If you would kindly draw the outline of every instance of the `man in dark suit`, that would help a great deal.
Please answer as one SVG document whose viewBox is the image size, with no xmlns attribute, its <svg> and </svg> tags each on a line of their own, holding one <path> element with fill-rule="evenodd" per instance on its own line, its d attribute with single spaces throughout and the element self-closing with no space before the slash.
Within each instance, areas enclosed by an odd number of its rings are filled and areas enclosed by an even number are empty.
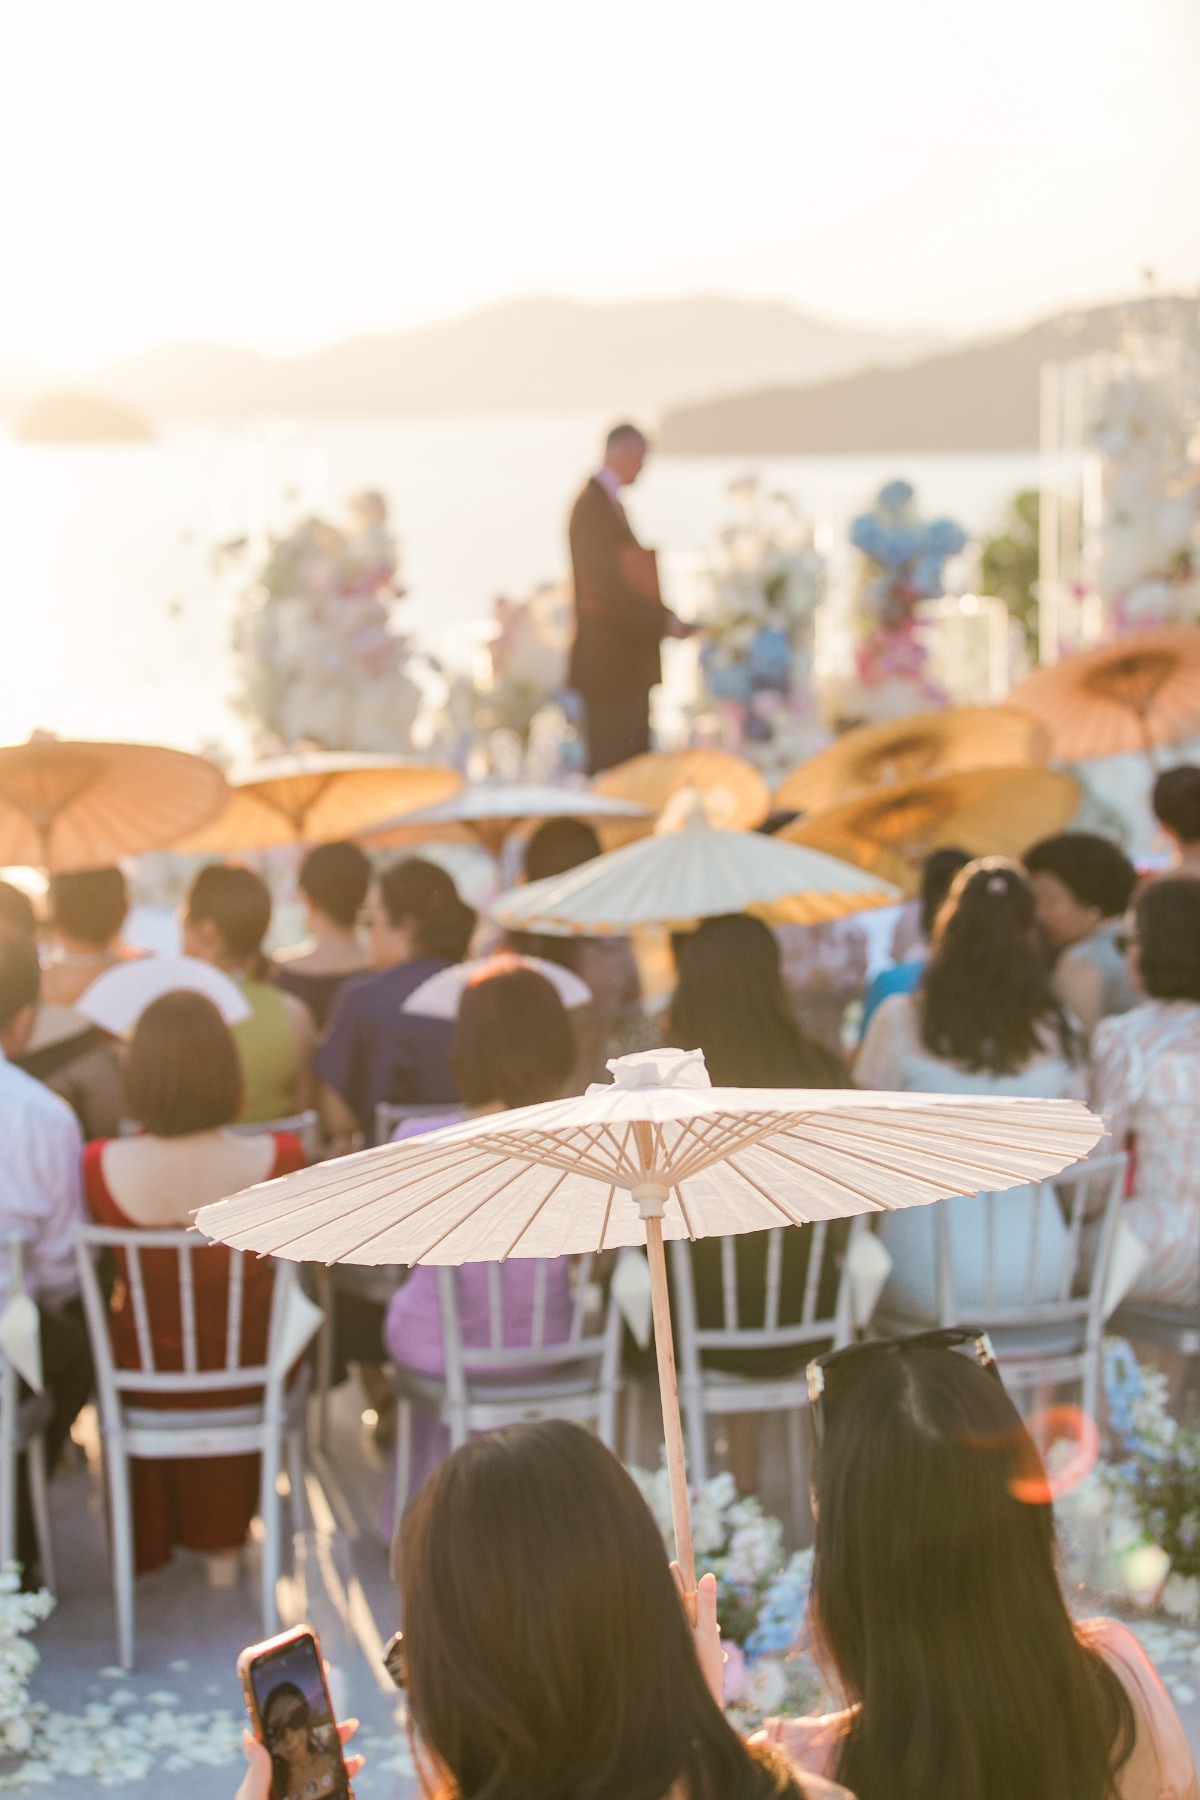
<svg viewBox="0 0 1200 1800">
<path fill-rule="evenodd" d="M 649 446 L 643 433 L 631 424 L 620 424 L 608 434 L 603 468 L 586 483 L 571 512 L 569 535 L 574 583 L 576 630 L 569 663 L 569 684 L 583 697 L 586 713 L 589 771 L 592 775 L 649 749 L 649 697 L 651 688 L 662 680 L 660 642 L 665 637 L 686 637 L 691 630 L 658 599 L 652 557 L 639 546 L 620 501 L 620 490 L 637 480 Z"/>
</svg>

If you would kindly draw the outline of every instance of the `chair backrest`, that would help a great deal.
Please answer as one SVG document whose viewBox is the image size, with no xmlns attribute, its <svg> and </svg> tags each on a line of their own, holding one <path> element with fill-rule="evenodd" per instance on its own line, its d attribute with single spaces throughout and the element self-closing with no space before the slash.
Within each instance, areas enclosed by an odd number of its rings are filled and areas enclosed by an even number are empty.
<svg viewBox="0 0 1200 1800">
<path fill-rule="evenodd" d="M 243 1252 L 208 1243 L 194 1231 L 123 1229 L 83 1224 L 75 1234 L 82 1292 L 102 1411 L 109 1421 L 117 1416 L 121 1401 L 151 1394 L 212 1395 L 263 1387 L 270 1397 L 280 1392 L 288 1371 L 283 1362 L 283 1325 L 297 1270 L 291 1263 L 273 1263 L 270 1314 L 265 1361 L 244 1361 L 246 1256 Z M 174 1254 L 180 1325 L 180 1368 L 161 1368 L 154 1341 L 145 1256 L 147 1252 Z M 95 1253 L 106 1248 L 121 1257 L 137 1357 L 136 1367 L 117 1366 L 110 1330 L 109 1311 L 98 1276 Z M 220 1356 L 206 1360 L 201 1352 L 197 1273 L 204 1259 L 228 1259 L 224 1288 L 225 1328 Z M 155 1289 L 162 1294 L 161 1257 Z"/>
<path fill-rule="evenodd" d="M 283 1133 L 294 1135 L 300 1140 L 307 1162 L 312 1163 L 317 1161 L 320 1147 L 319 1116 L 315 1109 L 307 1109 L 296 1114 L 268 1121 L 249 1123 L 236 1123 L 230 1129 L 238 1135 L 249 1136 Z"/>
<path fill-rule="evenodd" d="M 440 1266 L 437 1272 L 448 1400 L 465 1402 L 470 1399 L 473 1381 L 502 1382 L 505 1378 L 518 1379 L 536 1370 L 550 1371 L 593 1363 L 598 1367 L 619 1352 L 619 1314 L 611 1297 L 607 1306 L 592 1282 L 593 1257 L 587 1253 L 574 1262 L 567 1336 L 547 1336 L 552 1302 L 551 1284 L 563 1276 L 557 1259 L 514 1259 L 506 1264 L 469 1265 L 463 1270 Z M 460 1276 L 486 1284 L 487 1346 L 464 1345 L 460 1325 Z M 505 1294 L 505 1270 L 532 1283 L 519 1301 Z M 600 1327 L 589 1329 L 589 1312 L 598 1306 L 604 1310 Z M 517 1342 L 513 1343 L 515 1316 L 525 1312 Z"/>
<path fill-rule="evenodd" d="M 766 1350 L 829 1342 L 839 1348 L 853 1337 L 849 1260 L 849 1245 L 870 1227 L 861 1215 L 839 1231 L 837 1221 L 822 1221 L 799 1227 L 775 1227 L 766 1232 L 721 1238 L 710 1241 L 720 1260 L 719 1323 L 700 1325 L 692 1245 L 686 1240 L 673 1240 L 670 1247 L 676 1300 L 681 1359 L 686 1377 L 699 1378 L 705 1351 Z M 807 1234 L 807 1255 L 799 1294 L 785 1292 L 785 1248 L 803 1246 Z M 753 1292 L 753 1307 L 745 1307 L 748 1286 Z M 755 1267 L 766 1239 L 762 1270 Z M 784 1311 L 792 1316 L 781 1324 Z"/>
<path fill-rule="evenodd" d="M 1016 1326 L 1090 1321 L 1096 1326 L 1123 1197 L 1127 1156 L 1124 1152 L 1085 1160 L 1047 1184 L 1018 1192 L 1028 1229 L 1016 1267 L 1013 1262 L 1013 1192 L 983 1193 L 974 1197 L 983 1217 L 972 1211 L 970 1227 L 983 1226 L 977 1242 L 981 1299 L 967 1301 L 955 1289 L 955 1212 L 964 1202 L 953 1200 L 935 1203 L 938 1308 L 943 1325 Z M 1052 1229 L 1055 1241 L 1047 1255 L 1046 1237 Z"/>
<path fill-rule="evenodd" d="M 24 1273 L 24 1240 L 20 1233 L 12 1232 L 0 1237 L 0 1312 L 13 1298 L 26 1296 Z M 18 1372 L 0 1348 L 0 1401 L 6 1413 L 0 1429 L 10 1431 L 15 1428 L 15 1409 L 18 1391 Z"/>
<path fill-rule="evenodd" d="M 381 1102 L 375 1108 L 374 1143 L 378 1145 L 388 1142 L 399 1125 L 413 1119 L 444 1118 L 456 1110 L 454 1102 L 420 1105 L 404 1105 Z"/>
</svg>

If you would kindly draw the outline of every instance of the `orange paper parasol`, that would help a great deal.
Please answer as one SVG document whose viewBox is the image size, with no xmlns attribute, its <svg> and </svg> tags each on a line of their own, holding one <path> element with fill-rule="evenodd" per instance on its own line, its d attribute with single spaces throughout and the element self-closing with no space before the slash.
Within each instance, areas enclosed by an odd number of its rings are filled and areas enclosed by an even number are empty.
<svg viewBox="0 0 1200 1800">
<path fill-rule="evenodd" d="M 1009 703 L 1039 719 L 1049 732 L 1051 755 L 1070 762 L 1142 749 L 1153 761 L 1154 748 L 1173 744 L 1200 730 L 1200 628 L 1188 626 L 1139 632 L 1102 647 L 1072 655 L 1055 664 L 1035 671 L 1009 693 Z"/>
<path fill-rule="evenodd" d="M 334 752 L 287 755 L 236 771 L 231 779 L 233 791 L 226 807 L 208 827 L 178 840 L 175 847 L 190 853 L 260 850 L 291 844 L 328 842 L 352 837 L 381 821 L 450 796 L 461 784 L 461 777 L 452 769 L 390 757 Z"/>
<path fill-rule="evenodd" d="M 690 790 L 700 795 L 709 823 L 721 829 L 748 830 L 760 824 L 770 811 L 770 794 L 762 775 L 750 762 L 720 750 L 696 749 L 638 756 L 595 777 L 594 786 L 599 793 L 638 803 L 649 810 L 644 822 L 604 824 L 599 831 L 605 849 L 613 849 L 651 832 L 656 818 L 674 803 L 686 807 L 689 802 L 675 799 Z"/>
<path fill-rule="evenodd" d="M 778 836 L 815 848 L 894 882 L 910 895 L 917 890 L 920 863 L 935 847 L 958 846 L 975 856 L 993 854 L 1019 857 L 1032 843 L 1067 826 L 1077 809 L 1081 789 L 1073 777 L 1061 772 L 1037 768 L 967 770 L 881 788 L 784 828 Z"/>
<path fill-rule="evenodd" d="M 198 829 L 219 812 L 229 793 L 225 778 L 215 765 L 198 756 L 161 746 L 63 740 L 38 732 L 25 744 L 0 747 L 0 864 L 38 866 L 55 873 L 109 866 L 124 856 L 171 846 L 182 833 Z"/>
<path fill-rule="evenodd" d="M 812 814 L 879 786 L 961 770 L 988 767 L 1015 767 L 1045 763 L 1047 748 L 1046 730 L 1030 715 L 1006 706 L 964 707 L 915 715 L 907 719 L 853 729 L 822 751 L 789 772 L 775 791 L 775 808 Z"/>
</svg>

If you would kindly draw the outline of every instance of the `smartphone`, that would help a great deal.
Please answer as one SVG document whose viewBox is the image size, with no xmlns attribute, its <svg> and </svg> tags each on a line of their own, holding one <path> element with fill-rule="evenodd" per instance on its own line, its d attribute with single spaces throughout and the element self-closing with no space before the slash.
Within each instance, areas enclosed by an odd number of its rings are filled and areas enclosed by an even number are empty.
<svg viewBox="0 0 1200 1800">
<path fill-rule="evenodd" d="M 237 1671 L 256 1737 L 266 1746 L 272 1761 L 272 1800 L 350 1800 L 350 1789 L 335 1724 L 318 1638 L 310 1626 L 302 1625 L 243 1650 L 237 1661 Z"/>
</svg>

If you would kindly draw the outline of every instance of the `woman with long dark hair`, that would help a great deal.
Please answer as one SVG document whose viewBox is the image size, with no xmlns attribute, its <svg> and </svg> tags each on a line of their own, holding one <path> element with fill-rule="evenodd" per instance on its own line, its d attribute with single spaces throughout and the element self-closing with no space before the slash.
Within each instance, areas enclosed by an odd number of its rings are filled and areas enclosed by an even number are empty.
<svg viewBox="0 0 1200 1800">
<path fill-rule="evenodd" d="M 844 1088 L 851 1084 L 843 1062 L 798 1026 L 782 982 L 779 944 L 769 926 L 749 914 L 710 917 L 680 941 L 676 950 L 679 976 L 663 1040 L 684 1049 L 701 1049 L 714 1085 L 743 1087 Z M 766 1281 L 770 1232 L 755 1232 L 732 1239 L 739 1319 L 745 1326 L 766 1321 Z M 702 1239 L 689 1247 L 699 1328 L 721 1328 L 727 1321 L 723 1249 L 720 1239 Z M 814 1233 L 810 1225 L 783 1230 L 779 1325 L 800 1322 Z M 796 1371 L 811 1353 L 811 1347 L 702 1352 L 704 1363 L 727 1373 L 773 1379 Z M 753 1413 L 734 1413 L 725 1420 L 729 1465 L 741 1492 L 753 1492 L 758 1484 L 758 1417 Z M 824 1261 L 818 1304 L 822 1316 L 833 1314 L 841 1248 L 849 1231 L 838 1222 Z M 649 1362 L 627 1344 L 626 1365 L 635 1369 Z"/>
<path fill-rule="evenodd" d="M 812 1364 L 815 1542 L 810 1621 L 819 1655 L 848 1705 L 822 1719 L 774 1720 L 763 1735 L 787 1752 L 796 1766 L 825 1771 L 867 1800 L 1198 1800 L 1189 1745 L 1173 1706 L 1134 1635 L 1110 1618 L 1074 1623 L 1067 1610 L 1056 1570 L 1053 1508 L 1041 1459 L 1001 1381 L 987 1339 L 940 1331 L 919 1338 L 854 1345 Z"/>
<path fill-rule="evenodd" d="M 760 1087 L 843 1087 L 849 1084 L 845 1068 L 834 1054 L 802 1031 L 795 1019 L 782 981 L 780 949 L 768 925 L 746 913 L 707 918 L 680 942 L 678 979 L 665 1040 L 684 1049 L 702 1048 L 713 1084 Z"/>
<path fill-rule="evenodd" d="M 714 1578 L 699 1584 L 700 1630 L 691 1633 L 655 1522 L 630 1476 L 592 1434 L 576 1424 L 557 1421 L 511 1428 L 471 1442 L 442 1462 L 405 1516 L 392 1552 L 405 1633 L 388 1647 L 387 1667 L 406 1692 L 409 1728 L 422 1800 L 741 1800 L 852 1800 L 825 1778 L 793 1775 L 783 1754 L 766 1744 L 748 1747 L 729 1724 L 714 1693 L 722 1680 Z M 270 1764 L 262 1745 L 247 1741 L 250 1768 L 237 1800 L 267 1800 Z"/>
<path fill-rule="evenodd" d="M 454 1028 L 452 1068 L 468 1117 L 559 1099 L 571 1071 L 576 1048 L 571 1021 L 553 984 L 537 970 L 520 966 L 484 975 L 464 990 Z M 533 1316 L 539 1304 L 539 1261 L 515 1257 L 499 1266 L 469 1262 L 454 1271 L 459 1340 L 467 1350 L 487 1347 L 492 1329 L 492 1283 L 499 1282 L 505 1343 L 511 1348 L 530 1348 Z M 430 1265 L 412 1269 L 389 1303 L 383 1329 L 383 1348 L 398 1368 L 427 1376 L 444 1376 L 446 1364 L 438 1270 Z M 550 1346 L 569 1337 L 573 1310 L 570 1257 L 551 1258 L 542 1270 L 543 1341 Z M 411 1481 L 418 1486 L 450 1448 L 450 1433 L 431 1414 L 415 1406 L 411 1434 Z M 407 1120 L 394 1134 L 394 1141 L 403 1141 L 460 1121 L 462 1110 L 439 1116 Z M 534 1379 L 542 1372 L 531 1357 L 527 1373 Z M 408 1495 L 396 1495 L 397 1511 Z"/>
<path fill-rule="evenodd" d="M 274 1787 L 281 1800 L 329 1800 L 338 1790 L 340 1776 L 332 1726 L 315 1724 L 309 1703 L 302 1689 L 294 1682 L 282 1681 L 271 1690 L 262 1711 L 264 1737 L 270 1756 Z"/>
<path fill-rule="evenodd" d="M 1075 1036 L 1052 991 L 1037 933 L 1033 892 L 1018 867 L 1002 858 L 985 858 L 967 865 L 955 879 L 935 924 L 930 959 L 918 991 L 885 999 L 872 1019 L 853 1070 L 857 1084 L 870 1090 L 1084 1098 L 1085 1077 Z M 1033 1299 L 1050 1299 L 1057 1292 L 1068 1236 L 1052 1188 L 1046 1185 L 1013 1189 L 995 1201 L 1004 1225 L 990 1247 L 986 1202 L 976 1195 L 941 1202 L 949 1217 L 953 1294 L 960 1311 L 989 1302 L 1001 1306 L 1023 1303 L 1031 1249 L 1036 1239 Z M 895 1263 L 881 1304 L 888 1315 L 916 1323 L 938 1319 L 937 1207 L 886 1215 L 879 1232 Z M 990 1278 L 985 1262 L 994 1255 Z"/>
</svg>

